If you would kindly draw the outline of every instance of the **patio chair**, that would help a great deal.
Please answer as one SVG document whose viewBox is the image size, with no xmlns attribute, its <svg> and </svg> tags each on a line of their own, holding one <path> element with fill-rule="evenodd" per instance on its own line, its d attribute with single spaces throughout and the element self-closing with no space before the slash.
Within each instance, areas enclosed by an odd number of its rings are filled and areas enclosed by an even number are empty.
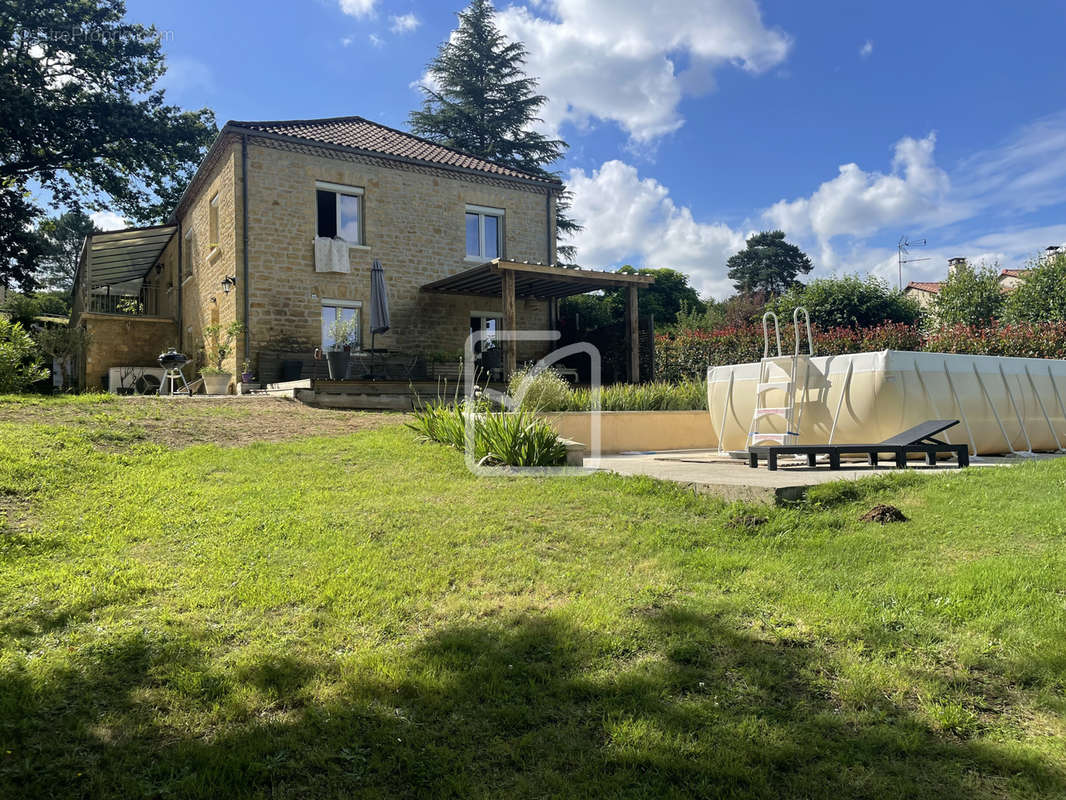
<svg viewBox="0 0 1066 800">
<path fill-rule="evenodd" d="M 808 467 L 816 467 L 818 455 L 828 455 L 829 470 L 839 470 L 841 466 L 840 455 L 851 454 L 866 455 L 870 465 L 876 467 L 881 453 L 893 456 L 895 468 L 906 468 L 909 454 L 919 453 L 924 455 L 926 464 L 935 465 L 937 456 L 943 454 L 954 455 L 959 468 L 967 467 L 969 463 L 969 450 L 966 444 L 950 444 L 935 438 L 937 434 L 958 424 L 959 420 L 929 420 L 878 443 L 866 444 L 802 444 L 753 446 L 748 448 L 749 467 L 757 469 L 760 456 L 764 459 L 769 470 L 777 470 L 778 458 L 783 455 L 805 455 Z"/>
</svg>

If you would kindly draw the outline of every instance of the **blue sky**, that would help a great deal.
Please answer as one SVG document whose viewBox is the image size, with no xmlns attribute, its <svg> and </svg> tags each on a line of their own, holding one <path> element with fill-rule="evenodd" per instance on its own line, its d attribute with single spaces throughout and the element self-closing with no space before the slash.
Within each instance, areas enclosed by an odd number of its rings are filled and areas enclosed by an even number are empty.
<svg viewBox="0 0 1066 800">
<path fill-rule="evenodd" d="M 1016 266 L 1048 245 L 1066 243 L 1066 54 L 1057 40 L 1066 20 L 1066 5 L 1060 2 L 992 3 L 882 3 L 727 0 L 527 0 L 498 4 L 500 26 L 530 49 L 529 67 L 550 99 L 544 122 L 572 147 L 560 169 L 575 192 L 574 213 L 586 227 L 576 242 L 582 265 L 601 268 L 624 263 L 682 268 L 704 294 L 729 294 L 724 262 L 752 231 L 780 226 L 813 257 L 817 274 L 872 272 L 896 282 L 895 245 L 902 234 L 928 239 L 927 261 L 909 265 L 905 279 L 938 279 L 948 257 L 958 255 Z M 453 27 L 460 3 L 413 0 L 293 0 L 271 3 L 127 0 L 129 17 L 164 30 L 171 69 L 164 81 L 172 100 L 188 107 L 210 106 L 219 119 L 279 119 L 357 114 L 400 128 L 420 98 L 413 85 Z"/>
</svg>

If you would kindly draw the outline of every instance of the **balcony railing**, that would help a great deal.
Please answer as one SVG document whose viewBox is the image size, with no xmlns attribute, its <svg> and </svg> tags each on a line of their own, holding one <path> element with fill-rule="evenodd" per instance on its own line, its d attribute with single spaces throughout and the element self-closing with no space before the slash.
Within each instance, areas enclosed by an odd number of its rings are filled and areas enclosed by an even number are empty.
<svg viewBox="0 0 1066 800">
<path fill-rule="evenodd" d="M 118 292 L 109 292 L 102 289 L 95 290 L 89 294 L 87 310 L 94 313 L 126 315 L 131 316 L 158 316 L 160 311 L 159 294 L 159 286 L 153 283 L 144 283 L 137 294 L 128 291 Z"/>
</svg>

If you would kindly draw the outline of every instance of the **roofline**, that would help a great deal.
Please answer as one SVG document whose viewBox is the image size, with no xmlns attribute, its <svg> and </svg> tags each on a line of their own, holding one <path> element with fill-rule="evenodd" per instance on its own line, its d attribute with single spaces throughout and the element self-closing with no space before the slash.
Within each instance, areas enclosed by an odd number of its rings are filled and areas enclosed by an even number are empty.
<svg viewBox="0 0 1066 800">
<path fill-rule="evenodd" d="M 425 166 L 479 176 L 489 176 L 499 179 L 523 184 L 560 189 L 563 183 L 558 177 L 542 178 L 523 172 L 527 177 L 500 174 L 466 167 L 383 153 L 372 150 L 322 142 L 304 137 L 260 131 L 249 126 L 256 125 L 275 125 L 346 121 L 358 120 L 416 140 L 428 145 L 438 147 L 461 156 L 479 158 L 470 154 L 359 116 L 349 116 L 296 120 L 260 121 L 227 121 L 220 132 L 220 136 L 227 131 L 294 143 L 307 144 L 332 150 L 416 165 Z M 521 170 L 481 158 L 487 163 L 517 172 Z"/>
</svg>

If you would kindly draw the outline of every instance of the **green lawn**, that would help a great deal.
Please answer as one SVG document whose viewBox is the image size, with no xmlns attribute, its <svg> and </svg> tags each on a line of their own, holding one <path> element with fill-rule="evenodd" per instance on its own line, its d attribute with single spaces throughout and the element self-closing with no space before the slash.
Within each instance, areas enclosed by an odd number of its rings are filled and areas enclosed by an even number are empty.
<svg viewBox="0 0 1066 800">
<path fill-rule="evenodd" d="M 165 447 L 138 433 L 120 402 L 87 400 L 56 408 L 0 401 L 0 798 L 443 797 L 830 797 L 1066 797 L 1066 460 L 932 477 L 904 474 L 820 488 L 805 505 L 781 509 L 730 506 L 652 481 L 604 475 L 578 479 L 476 479 L 466 472 L 460 455 L 393 424 L 338 436 L 232 446 Z M 857 521 L 876 501 L 898 505 L 912 521 L 883 527 Z"/>
</svg>

